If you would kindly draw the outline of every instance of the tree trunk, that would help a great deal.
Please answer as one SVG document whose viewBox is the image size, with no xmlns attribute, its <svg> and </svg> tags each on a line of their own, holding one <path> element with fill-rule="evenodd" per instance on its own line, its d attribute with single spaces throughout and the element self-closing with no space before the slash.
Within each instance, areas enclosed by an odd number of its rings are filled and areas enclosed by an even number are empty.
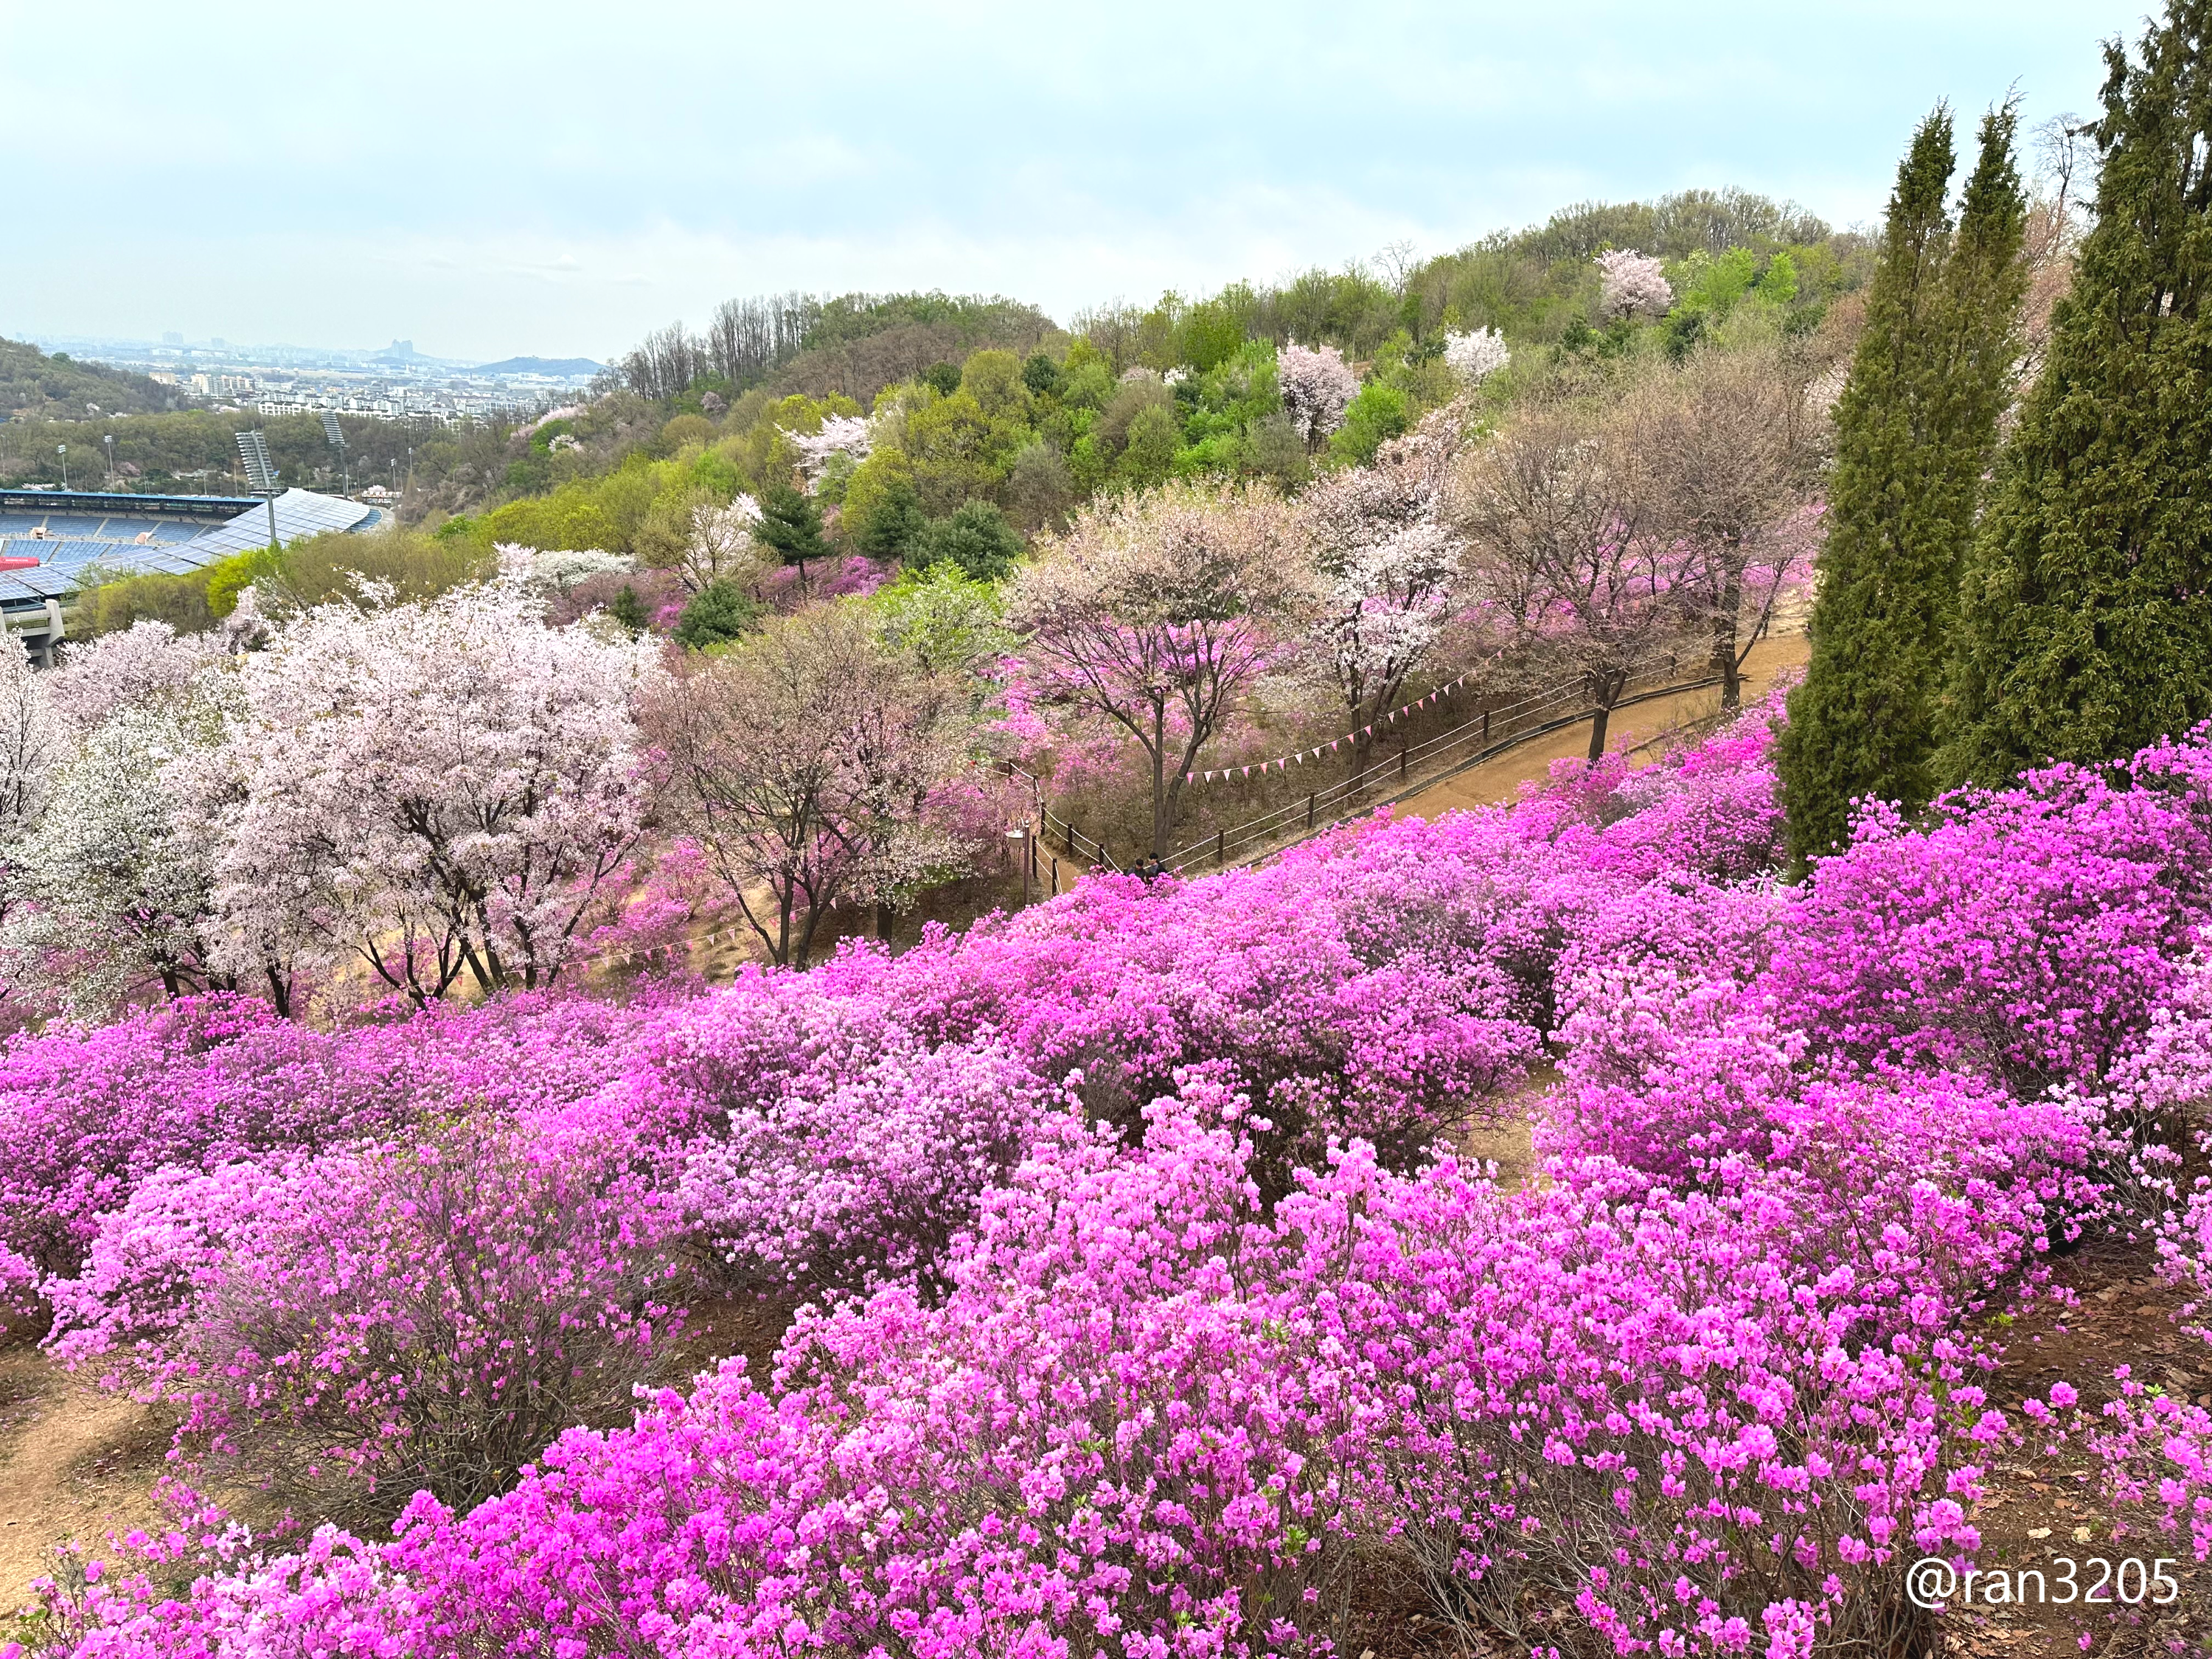
<svg viewBox="0 0 2212 1659">
<path fill-rule="evenodd" d="M 1153 769 L 1153 803 L 1151 857 L 1157 860 L 1167 856 L 1170 830 L 1167 813 L 1167 781 L 1165 767 L 1164 696 L 1155 698 L 1155 722 L 1152 750 Z"/>
<path fill-rule="evenodd" d="M 1601 759 L 1604 753 L 1609 721 L 1610 703 L 1599 703 L 1593 711 L 1591 734 L 1587 759 L 1593 767 Z"/>
<path fill-rule="evenodd" d="M 1733 713 L 1741 708 L 1741 695 L 1737 646 L 1742 594 L 1742 560 L 1739 549 L 1730 548 L 1724 561 L 1724 576 L 1714 618 L 1711 667 L 1721 681 L 1723 710 Z"/>
<path fill-rule="evenodd" d="M 879 901 L 875 907 L 875 927 L 877 940 L 888 945 L 891 942 L 894 922 L 893 908 L 887 902 Z"/>
</svg>

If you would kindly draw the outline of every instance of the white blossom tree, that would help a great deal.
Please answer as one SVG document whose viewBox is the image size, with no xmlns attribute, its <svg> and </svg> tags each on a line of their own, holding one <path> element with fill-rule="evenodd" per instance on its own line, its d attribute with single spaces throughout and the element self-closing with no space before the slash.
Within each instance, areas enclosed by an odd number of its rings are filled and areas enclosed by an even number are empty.
<svg viewBox="0 0 2212 1659">
<path fill-rule="evenodd" d="M 651 801 L 632 706 L 659 671 L 653 647 L 609 641 L 582 628 L 547 629 L 529 597 L 505 585 L 464 588 L 434 600 L 369 611 L 333 605 L 305 613 L 265 651 L 243 659 L 236 822 L 217 868 L 227 959 L 234 971 L 255 965 L 271 939 L 286 938 L 309 960 L 331 964 L 351 956 L 420 1003 L 442 994 L 465 972 L 483 989 L 553 983 L 570 959 L 577 934 L 638 837 Z"/>
<path fill-rule="evenodd" d="M 1595 256 L 1601 280 L 1601 310 L 1608 319 L 1662 314 L 1673 307 L 1674 296 L 1660 260 L 1632 250 L 1609 250 Z"/>
<path fill-rule="evenodd" d="M 1358 379 L 1336 347 L 1325 345 L 1310 349 L 1292 342 L 1279 349 L 1277 358 L 1278 383 L 1284 406 L 1294 428 L 1310 449 L 1316 447 L 1343 423 L 1346 409 L 1358 390 Z"/>
<path fill-rule="evenodd" d="M 636 567 L 633 557 L 595 549 L 539 550 L 514 544 L 495 544 L 495 552 L 502 577 L 550 595 L 564 594 L 591 577 L 605 574 L 629 574 Z"/>
<path fill-rule="evenodd" d="M 67 1012 L 83 1018 L 106 1016 L 140 988 L 155 983 L 170 996 L 233 984 L 209 951 L 206 927 L 214 911 L 216 843 L 199 804 L 201 767 L 225 743 L 225 715 L 236 677 L 210 666 L 181 688 L 118 703 L 103 720 L 75 735 L 43 787 L 42 811 L 9 850 L 9 910 L 0 935 L 15 983 L 40 986 Z"/>
<path fill-rule="evenodd" d="M 1401 446 L 1376 466 L 1337 473 L 1310 488 L 1297 503 L 1297 522 L 1316 568 L 1309 638 L 1314 641 L 1353 730 L 1352 775 L 1364 775 L 1373 744 L 1372 724 L 1387 714 L 1413 674 L 1425 664 L 1456 605 L 1464 546 L 1461 537 L 1439 520 L 1439 478 L 1427 451 Z"/>
<path fill-rule="evenodd" d="M 1173 484 L 1084 510 L 1066 534 L 1047 543 L 1015 580 L 1008 617 L 1021 639 L 1024 665 L 1041 700 L 1067 705 L 1133 738 L 1146 756 L 1152 776 L 1151 856 L 1166 855 L 1186 777 L 1206 744 L 1219 734 L 1277 648 L 1279 625 L 1292 611 L 1301 581 L 1289 512 L 1270 494 L 1219 487 Z"/>
<path fill-rule="evenodd" d="M 61 754 L 62 733 L 51 699 L 52 676 L 34 668 L 19 635 L 9 631 L 0 641 L 0 857 L 41 818 L 52 771 Z M 5 882 L 0 882 L 0 906 L 6 902 Z"/>
<path fill-rule="evenodd" d="M 1502 333 L 1493 327 L 1464 333 L 1452 332 L 1446 334 L 1443 356 L 1447 365 L 1462 381 L 1471 386 L 1504 367 L 1510 359 L 1510 351 Z"/>
<path fill-rule="evenodd" d="M 835 458 L 842 456 L 855 465 L 870 453 L 873 441 L 872 423 L 865 416 L 831 414 L 823 417 L 819 431 L 810 434 L 778 428 L 796 450 L 808 494 L 815 493 Z"/>
</svg>

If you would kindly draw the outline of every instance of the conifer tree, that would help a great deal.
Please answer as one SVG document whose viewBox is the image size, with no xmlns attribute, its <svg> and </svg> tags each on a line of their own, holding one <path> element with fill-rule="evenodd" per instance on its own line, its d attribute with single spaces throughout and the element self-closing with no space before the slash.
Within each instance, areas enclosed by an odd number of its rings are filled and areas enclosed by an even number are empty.
<svg viewBox="0 0 2212 1659">
<path fill-rule="evenodd" d="M 1985 116 L 1955 235 L 1945 207 L 1954 162 L 1950 113 L 1941 107 L 1923 122 L 1900 167 L 1868 306 L 1866 327 L 1836 410 L 1837 447 L 1807 678 L 1792 696 L 1778 757 L 1792 852 L 1801 861 L 1844 840 L 1855 798 L 1882 798 L 1917 809 L 1934 793 L 1938 726 L 1960 574 L 1973 532 L 1978 499 L 2010 389 L 2025 271 L 2021 254 L 2025 206 L 2013 155 L 2015 114 L 2008 105 Z"/>
<path fill-rule="evenodd" d="M 2212 315 L 2205 309 L 2212 276 L 2212 67 L 2206 61 L 2208 0 L 2172 0 L 2165 21 L 2147 32 L 2136 64 L 2118 40 L 2107 44 L 2102 115 L 2093 131 L 2102 157 L 2094 224 L 2083 244 L 2071 292 L 2056 308 L 2048 359 L 2001 468 L 1962 592 L 1960 633 L 1942 769 L 1949 778 L 1995 781 L 2047 757 L 2089 762 L 2124 754 L 2212 715 Z"/>
<path fill-rule="evenodd" d="M 815 501 L 790 484 L 774 484 L 762 495 L 762 518 L 752 532 L 756 539 L 779 552 L 785 562 L 797 565 L 800 583 L 805 582 L 805 561 L 826 556 L 829 550 L 823 537 L 822 515 Z"/>
</svg>

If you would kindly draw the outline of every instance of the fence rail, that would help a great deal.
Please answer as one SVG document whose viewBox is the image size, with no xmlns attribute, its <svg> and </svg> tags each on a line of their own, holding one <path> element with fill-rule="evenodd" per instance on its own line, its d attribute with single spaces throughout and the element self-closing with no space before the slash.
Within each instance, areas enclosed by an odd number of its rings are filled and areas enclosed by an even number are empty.
<svg viewBox="0 0 2212 1659">
<path fill-rule="evenodd" d="M 1161 864 L 1166 871 L 1180 874 L 1203 865 L 1222 869 L 1279 850 L 1335 827 L 1355 814 L 1397 801 L 1510 751 L 1521 744 L 1589 719 L 1598 711 L 1584 699 L 1584 681 L 1578 676 L 1473 714 L 1466 721 L 1419 743 L 1410 744 L 1349 775 L 1242 823 L 1220 830 L 1170 854 Z M 1060 890 L 1057 860 L 1048 874 L 1036 865 L 1036 841 L 1049 852 L 1055 843 L 1070 857 L 1119 873 L 1127 870 L 1102 841 L 1045 804 L 1042 781 L 1017 765 L 1010 769 L 1030 781 L 1037 796 L 1038 830 L 1028 853 L 1031 875 L 1051 893 Z M 1627 691 L 1609 706 L 1613 711 L 1659 697 L 1704 689 L 1719 683 L 1714 676 L 1676 682 L 1680 661 L 1671 658 L 1630 678 Z M 1402 786 L 1389 796 L 1370 796 L 1378 781 Z M 1418 773 L 1419 781 L 1407 787 L 1407 781 Z"/>
</svg>

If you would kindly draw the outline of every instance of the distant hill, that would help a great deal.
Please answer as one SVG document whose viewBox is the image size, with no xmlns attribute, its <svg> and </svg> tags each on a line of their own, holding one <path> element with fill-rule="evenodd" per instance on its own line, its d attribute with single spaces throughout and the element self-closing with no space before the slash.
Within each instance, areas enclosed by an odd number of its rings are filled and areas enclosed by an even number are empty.
<svg viewBox="0 0 2212 1659">
<path fill-rule="evenodd" d="M 33 345 L 0 337 L 0 419 L 20 414 L 70 419 L 86 418 L 88 404 L 96 404 L 102 414 L 157 412 L 191 405 L 193 400 L 177 388 L 161 385 L 145 375 L 75 360 L 65 354 L 47 355 Z"/>
<path fill-rule="evenodd" d="M 476 366 L 472 372 L 482 374 L 533 374 L 556 377 L 587 378 L 603 372 L 605 366 L 592 360 L 583 358 L 548 359 L 532 356 L 519 356 Z"/>
</svg>

